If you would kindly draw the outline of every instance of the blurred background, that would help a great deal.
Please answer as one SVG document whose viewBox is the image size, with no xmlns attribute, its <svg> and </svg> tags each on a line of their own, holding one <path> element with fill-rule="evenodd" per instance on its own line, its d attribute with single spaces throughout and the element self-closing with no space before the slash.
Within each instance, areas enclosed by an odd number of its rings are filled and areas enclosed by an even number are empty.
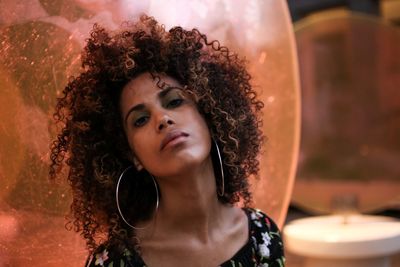
<svg viewBox="0 0 400 267">
<path fill-rule="evenodd" d="M 302 118 L 301 145 L 296 184 L 292 201 L 294 205 L 313 213 L 328 213 L 332 211 L 336 195 L 345 194 L 356 199 L 356 208 L 362 212 L 369 212 L 392 208 L 398 209 L 400 186 L 399 182 L 400 174 L 400 135 L 400 94 L 399 90 L 400 80 L 399 66 L 400 48 L 399 37 L 400 1 L 299 1 L 288 1 L 295 32 L 300 70 L 302 105 Z M 318 203 L 311 203 L 316 194 L 320 194 Z M 319 180 L 316 185 L 312 180 Z"/>
<path fill-rule="evenodd" d="M 288 4 L 295 34 L 300 71 L 302 110 L 301 142 L 297 173 L 286 225 L 295 219 L 332 214 L 359 214 L 381 216 L 388 218 L 400 219 L 400 48 L 400 0 L 327 0 L 323 1 L 303 0 L 289 0 Z M 299 249 L 295 247 L 287 251 L 288 267 L 303 266 L 315 266 L 305 257 L 314 256 L 318 258 L 329 257 L 325 255 L 296 255 Z M 399 248 L 390 261 L 393 266 L 400 266 Z M 376 265 L 365 264 L 360 266 L 390 266 L 388 261 Z M 367 242 L 369 237 L 369 233 L 360 233 L 366 238 L 361 241 Z M 316 237 L 311 237 L 307 242 L 317 242 Z M 339 232 L 344 229 L 340 228 L 335 239 L 341 239 Z M 391 228 L 381 230 L 388 234 Z M 374 253 L 364 253 L 372 258 Z M 322 240 L 318 240 L 320 246 L 324 246 Z M 394 237 L 400 235 L 397 229 Z"/>
<path fill-rule="evenodd" d="M 122 21 L 136 18 L 143 12 L 153 16 L 168 28 L 178 24 L 188 28 L 198 28 L 246 58 L 253 82 L 265 104 L 263 129 L 268 139 L 261 157 L 261 179 L 252 181 L 256 206 L 269 214 L 284 229 L 297 220 L 338 214 L 348 216 L 355 214 L 381 216 L 398 222 L 400 213 L 400 0 L 208 0 L 0 0 L 0 153 L 0 266 L 83 266 L 87 254 L 81 237 L 68 229 L 64 216 L 68 212 L 71 196 L 66 182 L 49 183 L 47 176 L 49 145 L 54 134 L 52 115 L 55 102 L 71 75 L 77 75 L 80 70 L 80 52 L 94 22 L 115 30 Z M 289 246 L 286 252 L 288 267 L 311 266 L 308 258 Z M 400 267 L 400 248 L 395 246 L 390 255 L 392 267 Z M 400 231 L 395 230 L 391 239 L 400 238 Z M 389 228 L 378 230 L 387 234 Z"/>
</svg>

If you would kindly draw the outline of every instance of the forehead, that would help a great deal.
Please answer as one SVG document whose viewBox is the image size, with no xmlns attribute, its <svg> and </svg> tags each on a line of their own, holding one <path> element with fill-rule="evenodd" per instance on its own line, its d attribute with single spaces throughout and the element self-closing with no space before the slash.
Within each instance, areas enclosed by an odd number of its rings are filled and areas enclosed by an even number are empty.
<svg viewBox="0 0 400 267">
<path fill-rule="evenodd" d="M 156 94 L 163 88 L 166 88 L 171 86 L 175 86 L 179 87 L 181 86 L 176 80 L 171 77 L 166 75 L 158 74 L 153 77 L 148 73 L 143 73 L 138 76 L 134 79 L 127 83 L 124 87 L 121 94 L 121 100 L 125 98 L 136 99 L 147 98 L 151 95 Z"/>
</svg>

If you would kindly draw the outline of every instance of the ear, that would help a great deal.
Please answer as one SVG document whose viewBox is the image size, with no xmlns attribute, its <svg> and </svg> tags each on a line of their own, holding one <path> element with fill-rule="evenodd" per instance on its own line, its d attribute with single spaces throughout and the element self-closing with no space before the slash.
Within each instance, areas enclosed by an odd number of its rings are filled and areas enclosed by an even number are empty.
<svg viewBox="0 0 400 267">
<path fill-rule="evenodd" d="M 144 168 L 143 166 L 137 158 L 133 156 L 133 163 L 137 170 L 140 171 Z"/>
<path fill-rule="evenodd" d="M 127 156 L 127 157 L 133 164 L 138 171 L 140 171 L 144 168 L 143 166 L 137 158 L 132 151 L 129 151 L 126 156 Z"/>
</svg>

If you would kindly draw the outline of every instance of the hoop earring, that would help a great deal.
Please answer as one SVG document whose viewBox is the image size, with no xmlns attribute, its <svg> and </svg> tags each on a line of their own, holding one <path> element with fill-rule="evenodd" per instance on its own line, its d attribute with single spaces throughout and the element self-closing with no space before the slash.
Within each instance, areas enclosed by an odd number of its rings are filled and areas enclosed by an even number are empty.
<svg viewBox="0 0 400 267">
<path fill-rule="evenodd" d="M 122 178 L 127 171 L 133 167 L 134 166 L 129 166 L 122 172 L 118 179 L 116 190 L 116 202 L 118 210 L 119 213 L 122 219 L 127 225 L 136 230 L 139 230 L 144 229 L 148 227 L 148 225 L 144 227 L 136 227 L 130 224 L 123 215 L 120 207 L 119 200 L 119 186 L 122 179 Z M 151 177 L 155 187 L 156 195 L 156 205 L 155 212 L 159 211 L 158 210 L 159 204 L 159 193 L 158 186 L 155 179 L 153 175 L 150 174 Z"/>
<path fill-rule="evenodd" d="M 224 197 L 225 192 L 224 175 L 222 160 L 219 148 L 217 143 L 213 138 L 213 141 L 215 145 L 217 152 L 220 165 L 221 175 L 221 190 L 217 190 L 218 195 L 222 197 L 223 195 Z"/>
</svg>

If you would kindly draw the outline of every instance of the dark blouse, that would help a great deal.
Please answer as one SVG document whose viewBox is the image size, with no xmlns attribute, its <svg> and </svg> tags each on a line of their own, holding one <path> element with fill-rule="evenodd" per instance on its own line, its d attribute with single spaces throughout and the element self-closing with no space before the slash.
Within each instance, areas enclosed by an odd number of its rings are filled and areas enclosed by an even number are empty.
<svg viewBox="0 0 400 267">
<path fill-rule="evenodd" d="M 244 210 L 247 215 L 249 223 L 249 240 L 232 258 L 222 263 L 219 267 L 281 267 L 285 265 L 283 245 L 279 230 L 275 223 L 266 215 L 259 210 L 246 208 Z M 146 267 L 146 265 L 140 256 L 134 251 L 130 251 L 126 249 L 122 255 L 118 257 L 112 257 L 107 248 L 102 247 L 89 257 L 85 266 L 90 267 L 97 267 L 101 266 L 106 267 Z"/>
</svg>

